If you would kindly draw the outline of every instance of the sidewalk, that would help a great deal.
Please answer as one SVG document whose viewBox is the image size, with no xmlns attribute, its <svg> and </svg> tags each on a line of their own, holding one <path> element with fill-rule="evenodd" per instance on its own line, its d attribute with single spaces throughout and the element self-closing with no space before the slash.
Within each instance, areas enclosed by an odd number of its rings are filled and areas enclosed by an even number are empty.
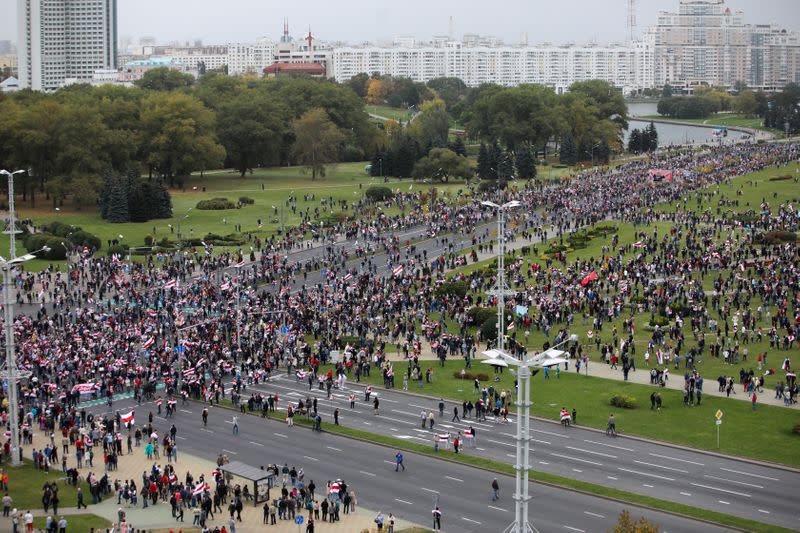
<svg viewBox="0 0 800 533">
<path fill-rule="evenodd" d="M 124 511 L 130 528 L 149 530 L 199 531 L 199 527 L 192 528 L 193 512 L 186 508 L 183 523 L 177 522 L 171 515 L 171 508 L 168 502 L 159 502 L 154 506 L 141 508 L 141 496 L 137 507 L 129 507 L 124 502 L 118 505 L 116 494 L 101 503 L 79 510 L 74 507 L 65 507 L 76 503 L 68 501 L 61 502 L 66 506 L 59 510 L 59 515 L 94 514 L 105 518 L 113 524 L 117 522 L 119 509 Z M 315 532 L 330 533 L 360 533 L 365 530 L 371 533 L 376 530 L 374 522 L 375 512 L 357 506 L 355 512 L 350 514 L 340 513 L 340 521 L 332 524 L 315 520 Z M 292 520 L 278 520 L 275 526 L 263 525 L 263 503 L 255 507 L 250 502 L 245 504 L 242 514 L 242 522 L 236 522 L 236 533 L 250 533 L 258 531 L 273 531 L 277 533 L 298 533 L 298 525 Z M 108 474 L 113 484 L 114 479 L 133 480 L 141 486 L 142 471 L 149 471 L 154 462 L 147 460 L 144 454 L 144 445 L 134 449 L 134 454 L 119 456 L 119 469 Z M 202 473 L 208 479 L 217 466 L 212 462 L 179 451 L 176 472 L 181 479 L 188 470 L 196 478 Z M 31 457 L 32 447 L 41 448 L 49 439 L 44 432 L 36 430 L 32 445 L 23 446 L 25 459 Z M 214 518 L 206 521 L 210 528 L 224 525 L 229 528 L 229 515 L 217 513 Z M 100 477 L 104 471 L 101 464 L 93 469 L 86 468 L 80 469 L 80 476 L 84 477 L 92 470 Z M 0 517 L 0 531 L 11 531 L 11 519 Z M 395 530 L 412 527 L 412 523 L 397 518 Z M 35 516 L 46 516 L 40 508 L 31 510 Z M 75 466 L 74 454 L 68 458 L 68 467 Z M 308 517 L 307 513 L 303 513 L 305 520 L 300 530 L 304 532 Z M 274 487 L 271 491 L 273 497 L 280 492 Z M 234 479 L 233 483 L 245 484 L 244 480 Z M 164 459 L 155 462 L 161 465 L 167 464 Z M 99 453 L 99 460 L 102 464 L 102 446 Z M 89 533 L 69 530 L 68 533 Z M 91 502 L 91 497 L 87 494 L 86 501 Z M 388 510 L 383 510 L 384 516 L 388 516 Z M 60 444 L 60 436 L 55 441 Z"/>
</svg>

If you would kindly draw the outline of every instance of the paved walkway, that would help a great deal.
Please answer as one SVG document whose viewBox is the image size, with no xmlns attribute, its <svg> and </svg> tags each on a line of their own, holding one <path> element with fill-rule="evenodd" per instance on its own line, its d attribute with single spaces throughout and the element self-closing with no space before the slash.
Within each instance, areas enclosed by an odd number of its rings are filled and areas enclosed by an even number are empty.
<svg viewBox="0 0 800 533">
<path fill-rule="evenodd" d="M 118 511 L 124 511 L 130 527 L 151 532 L 158 531 L 195 531 L 200 529 L 191 527 L 193 515 L 191 510 L 186 509 L 183 523 L 177 522 L 171 515 L 170 504 L 160 502 L 156 505 L 143 509 L 139 497 L 139 506 L 135 508 L 118 503 L 115 495 L 96 505 L 89 505 L 88 509 L 78 510 L 74 507 L 64 507 L 58 510 L 60 515 L 83 514 L 90 513 L 104 517 L 114 524 L 118 522 Z M 376 530 L 374 522 L 375 512 L 357 506 L 355 513 L 340 514 L 341 520 L 333 524 L 316 521 L 315 532 L 328 533 L 360 533 L 366 530 L 371 533 Z M 250 503 L 245 505 L 242 515 L 243 522 L 236 522 L 236 533 L 247 533 L 268 531 L 278 533 L 298 533 L 298 525 L 291 521 L 278 520 L 275 526 L 263 526 L 263 504 L 255 507 Z M 142 472 L 149 471 L 154 462 L 146 460 L 143 446 L 134 449 L 134 454 L 119 456 L 119 469 L 109 474 L 111 480 L 136 480 L 137 486 L 141 485 Z M 180 452 L 180 441 L 177 442 L 179 450 L 176 471 L 180 479 L 188 471 L 196 478 L 202 473 L 208 479 L 215 468 L 215 463 Z M 48 440 L 44 433 L 36 430 L 32 444 L 24 446 L 24 457 L 31 458 L 32 448 L 40 449 Z M 224 525 L 229 528 L 229 515 L 218 513 L 214 518 L 206 522 L 211 527 Z M 11 519 L 0 517 L 0 532 L 11 531 Z M 413 527 L 412 523 L 397 519 L 396 530 Z M 80 470 L 81 477 L 85 477 L 92 469 L 84 468 Z M 46 516 L 41 509 L 33 510 L 34 516 Z M 75 466 L 73 454 L 68 460 L 68 466 Z M 102 466 L 93 469 L 96 474 L 102 475 Z M 85 500 L 91 503 L 91 496 L 87 494 Z M 64 501 L 63 505 L 70 505 L 76 502 Z M 74 531 L 68 529 L 68 533 L 89 533 Z M 102 447 L 98 455 L 102 463 Z M 245 483 L 236 478 L 233 483 Z M 166 461 L 156 461 L 162 466 Z M 276 489 L 272 489 L 272 496 L 276 494 Z M 391 510 L 383 510 L 384 516 Z M 305 531 L 305 523 L 300 530 Z"/>
</svg>

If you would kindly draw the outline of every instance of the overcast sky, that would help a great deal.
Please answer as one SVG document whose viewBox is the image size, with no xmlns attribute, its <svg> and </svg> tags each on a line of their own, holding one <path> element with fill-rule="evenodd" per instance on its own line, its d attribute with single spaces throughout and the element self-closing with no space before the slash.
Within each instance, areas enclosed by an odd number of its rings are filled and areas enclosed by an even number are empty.
<svg viewBox="0 0 800 533">
<path fill-rule="evenodd" d="M 251 0 L 118 0 L 120 37 L 154 36 L 160 42 L 201 39 L 206 43 L 224 43 L 230 41 L 251 41 L 263 36 L 277 38 L 281 35 L 283 18 L 288 17 L 292 36 L 299 37 L 305 34 L 310 26 L 316 37 L 329 41 L 341 40 L 351 42 L 391 40 L 396 35 L 412 35 L 424 39 L 448 33 L 449 17 L 453 17 L 454 36 L 459 37 L 464 33 L 501 36 L 508 43 L 518 42 L 525 31 L 530 42 L 608 42 L 624 40 L 626 33 L 626 0 L 496 0 L 490 3 L 483 0 L 303 0 L 297 1 Z M 792 29 L 800 29 L 800 0 L 727 0 L 732 10 L 745 10 L 745 21 L 751 23 L 777 23 Z M 637 20 L 640 29 L 655 22 L 658 10 L 676 10 L 679 0 L 638 0 Z M 16 40 L 16 0 L 0 0 L 0 39 Z"/>
</svg>

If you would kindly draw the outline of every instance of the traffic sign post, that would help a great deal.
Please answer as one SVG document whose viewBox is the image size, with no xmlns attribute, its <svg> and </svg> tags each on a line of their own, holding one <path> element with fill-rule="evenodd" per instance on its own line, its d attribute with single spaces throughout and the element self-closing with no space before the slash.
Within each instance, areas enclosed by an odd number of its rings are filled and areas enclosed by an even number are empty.
<svg viewBox="0 0 800 533">
<path fill-rule="evenodd" d="M 295 522 L 298 526 L 298 533 L 302 532 L 301 531 L 301 527 L 304 521 L 304 517 L 301 515 L 296 515 L 294 520 Z"/>
<path fill-rule="evenodd" d="M 722 425 L 722 421 L 723 413 L 721 410 L 717 410 L 715 414 L 716 421 L 717 435 L 717 446 L 719 450 L 720 444 L 720 426 Z"/>
</svg>

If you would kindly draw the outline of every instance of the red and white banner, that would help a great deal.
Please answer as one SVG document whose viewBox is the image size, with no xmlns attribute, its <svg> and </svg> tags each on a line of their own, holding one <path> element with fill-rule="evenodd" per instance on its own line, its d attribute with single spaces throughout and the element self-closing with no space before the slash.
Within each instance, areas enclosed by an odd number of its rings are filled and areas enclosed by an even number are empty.
<svg viewBox="0 0 800 533">
<path fill-rule="evenodd" d="M 148 340 L 147 339 L 143 345 L 143 347 L 146 349 L 153 345 L 155 341 L 154 337 L 150 337 Z"/>
<path fill-rule="evenodd" d="M 643 245 L 644 244 L 640 241 L 638 241 L 632 244 L 633 247 L 642 247 Z"/>
<path fill-rule="evenodd" d="M 400 266 L 395 267 L 392 272 L 393 276 L 398 276 L 402 274 L 404 269 L 403 265 L 398 265 Z"/>
<path fill-rule="evenodd" d="M 589 339 L 593 338 L 593 332 L 592 330 L 588 330 L 586 334 Z"/>
<path fill-rule="evenodd" d="M 76 391 L 80 394 L 89 394 L 100 388 L 100 385 L 95 383 L 84 383 L 80 384 L 76 384 L 71 391 L 75 392 Z"/>
<path fill-rule="evenodd" d="M 167 289 L 171 289 L 176 287 L 177 285 L 177 280 L 172 280 L 168 282 L 163 286 Z"/>
<path fill-rule="evenodd" d="M 124 426 L 130 426 L 134 424 L 135 423 L 134 418 L 134 411 L 130 411 L 129 413 L 121 415 L 121 421 Z"/>
<path fill-rule="evenodd" d="M 197 496 L 208 490 L 210 490 L 210 488 L 205 482 L 198 484 L 192 493 L 195 496 Z"/>
</svg>

